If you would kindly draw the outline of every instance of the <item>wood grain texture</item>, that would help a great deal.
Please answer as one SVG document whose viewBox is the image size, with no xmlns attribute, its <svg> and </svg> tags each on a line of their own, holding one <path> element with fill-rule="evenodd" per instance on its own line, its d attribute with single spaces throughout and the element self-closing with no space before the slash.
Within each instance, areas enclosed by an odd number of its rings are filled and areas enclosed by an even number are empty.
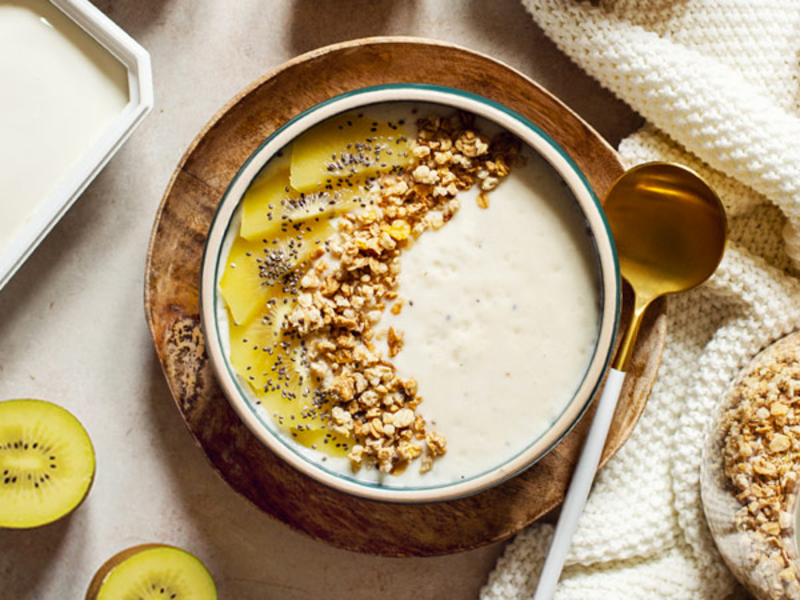
<svg viewBox="0 0 800 600">
<path fill-rule="evenodd" d="M 623 169 L 615 152 L 589 126 L 552 96 L 521 74 L 489 58 L 448 44 L 413 38 L 371 38 L 331 46 L 306 54 L 271 72 L 238 95 L 216 115 L 191 145 L 169 184 L 155 222 L 148 257 L 145 288 L 146 313 L 156 349 L 174 399 L 188 427 L 216 471 L 234 489 L 271 516 L 318 539 L 346 549 L 388 556 L 435 555 L 465 550 L 507 538 L 560 504 L 593 411 L 549 454 L 526 472 L 492 489 L 468 498 L 442 503 L 406 506 L 362 500 L 324 487 L 284 464 L 255 438 L 238 419 L 216 382 L 205 351 L 200 324 L 198 296 L 200 264 L 206 235 L 225 189 L 248 157 L 279 125 L 323 100 L 351 90 L 384 83 L 416 82 L 451 86 L 483 95 L 514 109 L 539 125 L 573 157 L 600 198 Z M 654 381 L 666 334 L 665 303 L 653 305 L 643 326 L 604 454 L 602 465 L 621 447 L 637 422 Z"/>
</svg>

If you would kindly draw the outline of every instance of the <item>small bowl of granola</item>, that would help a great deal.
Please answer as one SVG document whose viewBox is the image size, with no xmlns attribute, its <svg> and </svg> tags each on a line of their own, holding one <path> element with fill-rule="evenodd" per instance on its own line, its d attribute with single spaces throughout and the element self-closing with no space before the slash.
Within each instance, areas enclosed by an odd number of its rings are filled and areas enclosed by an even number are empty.
<svg viewBox="0 0 800 600">
<path fill-rule="evenodd" d="M 252 155 L 228 188 L 210 229 L 201 274 L 201 312 L 208 353 L 222 388 L 240 418 L 259 440 L 289 464 L 325 485 L 369 499 L 397 502 L 439 502 L 480 492 L 526 469 L 553 448 L 580 418 L 599 387 L 611 356 L 620 306 L 620 285 L 614 245 L 599 204 L 578 166 L 551 138 L 529 120 L 481 96 L 438 86 L 404 84 L 366 88 L 328 100 L 285 124 Z"/>
<path fill-rule="evenodd" d="M 760 352 L 743 368 L 722 398 L 707 434 L 701 471 L 701 490 L 705 515 L 715 542 L 728 567 L 744 586 L 758 599 L 800 599 L 800 561 L 798 527 L 800 482 L 800 426 L 800 388 L 797 384 L 800 374 L 800 333 L 795 332 L 775 342 Z"/>
</svg>

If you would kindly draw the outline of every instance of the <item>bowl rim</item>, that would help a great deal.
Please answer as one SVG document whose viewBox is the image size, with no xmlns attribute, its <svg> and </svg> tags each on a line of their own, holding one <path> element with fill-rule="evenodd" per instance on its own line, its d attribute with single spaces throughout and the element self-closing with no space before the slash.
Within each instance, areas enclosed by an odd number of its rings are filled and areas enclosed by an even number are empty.
<svg viewBox="0 0 800 600">
<path fill-rule="evenodd" d="M 611 231 L 598 200 L 586 177 L 568 153 L 540 127 L 527 118 L 497 102 L 474 93 L 446 86 L 414 83 L 376 85 L 357 89 L 329 98 L 300 113 L 275 130 L 247 159 L 230 182 L 214 214 L 204 248 L 200 276 L 200 317 L 209 359 L 225 396 L 240 419 L 261 443 L 298 471 L 328 487 L 366 499 L 400 503 L 420 503 L 446 501 L 472 495 L 501 483 L 530 467 L 552 450 L 574 427 L 589 407 L 601 385 L 611 360 L 620 317 L 621 291 L 619 264 Z M 546 161 L 566 184 L 585 219 L 594 250 L 598 272 L 600 313 L 598 330 L 592 357 L 579 386 L 553 422 L 523 449 L 493 468 L 463 480 L 426 487 L 393 487 L 357 480 L 329 470 L 306 456 L 262 418 L 251 404 L 223 349 L 217 316 L 219 271 L 223 249 L 231 223 L 247 189 L 274 155 L 308 129 L 335 115 L 372 105 L 392 102 L 413 102 L 432 103 L 467 111 L 487 119 L 520 138 Z"/>
</svg>

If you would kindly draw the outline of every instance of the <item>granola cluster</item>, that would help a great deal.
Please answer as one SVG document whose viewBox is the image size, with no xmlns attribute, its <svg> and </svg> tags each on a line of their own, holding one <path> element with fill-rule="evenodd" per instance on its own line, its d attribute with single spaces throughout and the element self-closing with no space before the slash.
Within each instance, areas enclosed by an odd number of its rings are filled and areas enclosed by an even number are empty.
<svg viewBox="0 0 800 600">
<path fill-rule="evenodd" d="M 382 314 L 391 303 L 391 313 L 400 314 L 404 303 L 397 293 L 401 253 L 426 231 L 441 229 L 461 207 L 457 193 L 479 185 L 478 206 L 489 207 L 487 194 L 507 175 L 519 151 L 519 142 L 507 133 L 490 140 L 475 130 L 472 116 L 462 113 L 446 119 L 434 116 L 419 121 L 417 139 L 410 145 L 413 161 L 408 168 L 385 175 L 375 182 L 363 210 L 346 214 L 338 221 L 338 231 L 319 248 L 301 282 L 296 305 L 288 316 L 286 328 L 305 340 L 307 364 L 322 397 L 320 404 L 328 408 L 330 430 L 355 440 L 348 455 L 355 471 L 363 465 L 376 466 L 381 472 L 399 474 L 414 459 L 421 458 L 420 472 L 431 470 L 435 458 L 446 453 L 446 440 L 428 427 L 417 409 L 421 401 L 415 379 L 399 376 L 391 359 L 403 348 L 403 333 L 392 328 L 378 330 Z M 388 357 L 377 345 L 385 340 Z"/>
<path fill-rule="evenodd" d="M 798 579 L 794 518 L 793 514 L 797 498 L 798 470 L 800 466 L 800 338 L 793 336 L 769 350 L 741 378 L 733 392 L 733 406 L 725 413 L 722 424 L 725 431 L 723 450 L 723 466 L 725 476 L 742 506 L 734 516 L 737 530 L 749 533 L 752 546 L 748 559 L 760 579 L 781 583 L 778 587 L 771 584 L 767 587 L 770 598 L 800 598 Z"/>
</svg>

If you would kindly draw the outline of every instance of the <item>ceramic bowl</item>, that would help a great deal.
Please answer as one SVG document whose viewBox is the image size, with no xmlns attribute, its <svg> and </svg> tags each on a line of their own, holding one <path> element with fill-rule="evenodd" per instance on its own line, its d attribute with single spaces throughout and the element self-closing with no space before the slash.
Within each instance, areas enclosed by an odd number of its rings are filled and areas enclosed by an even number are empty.
<svg viewBox="0 0 800 600">
<path fill-rule="evenodd" d="M 258 439 L 288 464 L 321 483 L 343 492 L 374 500 L 405 503 L 438 502 L 478 493 L 519 473 L 532 465 L 558 444 L 578 421 L 598 391 L 611 357 L 618 323 L 621 301 L 619 271 L 612 237 L 599 203 L 585 177 L 570 156 L 536 124 L 492 100 L 456 89 L 428 85 L 398 84 L 360 89 L 328 100 L 299 115 L 280 128 L 255 151 L 234 178 L 220 204 L 208 234 L 201 272 L 201 316 L 208 354 L 220 384 L 236 413 Z M 279 151 L 305 131 L 335 115 L 373 105 L 400 101 L 438 104 L 448 108 L 467 111 L 485 119 L 512 133 L 545 159 L 564 181 L 583 216 L 596 259 L 599 305 L 599 323 L 593 355 L 581 381 L 577 382 L 574 395 L 551 425 L 541 435 L 533 436 L 525 449 L 489 470 L 451 483 L 426 486 L 403 487 L 366 482 L 331 469 L 309 457 L 308 451 L 279 431 L 272 418 L 257 407 L 247 385 L 233 370 L 228 355 L 226 310 L 219 291 L 219 282 L 227 255 L 226 240 L 244 194 L 262 169 Z"/>
</svg>

